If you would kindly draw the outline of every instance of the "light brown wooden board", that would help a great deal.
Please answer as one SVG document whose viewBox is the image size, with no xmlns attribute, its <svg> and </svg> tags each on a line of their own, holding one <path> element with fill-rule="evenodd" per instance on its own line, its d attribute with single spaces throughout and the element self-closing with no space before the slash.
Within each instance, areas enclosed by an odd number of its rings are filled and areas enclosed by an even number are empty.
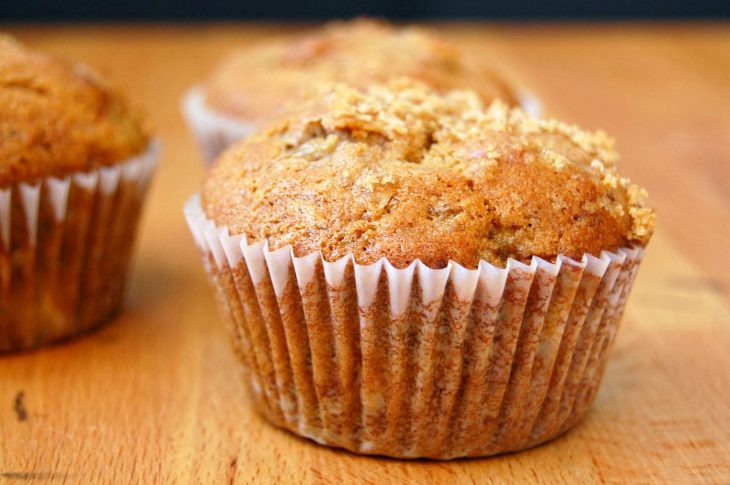
<svg viewBox="0 0 730 485">
<path fill-rule="evenodd" d="M 542 98 L 548 112 L 590 128 L 603 128 L 618 138 L 625 172 L 650 190 L 659 215 L 659 228 L 640 271 L 598 400 L 582 425 L 552 443 L 526 452 L 489 459 L 448 462 L 401 461 L 364 457 L 322 447 L 268 426 L 249 409 L 192 240 L 181 217 L 182 202 L 196 189 L 202 175 L 200 160 L 179 113 L 179 96 L 232 47 L 293 29 L 280 26 L 15 26 L 7 28 L 29 44 L 102 67 L 148 112 L 166 150 L 147 208 L 126 311 L 108 327 L 85 338 L 39 351 L 0 357 L 0 482 L 105 483 L 215 483 L 234 482 L 331 483 L 510 483 L 730 483 L 730 278 L 728 211 L 730 207 L 730 25 L 445 25 L 450 35 L 502 61 L 513 76 Z"/>
</svg>

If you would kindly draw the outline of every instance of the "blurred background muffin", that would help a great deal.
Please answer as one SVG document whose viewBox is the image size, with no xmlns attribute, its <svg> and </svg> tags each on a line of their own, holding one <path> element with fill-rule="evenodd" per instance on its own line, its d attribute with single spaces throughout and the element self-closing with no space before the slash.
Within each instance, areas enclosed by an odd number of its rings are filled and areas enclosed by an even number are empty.
<svg viewBox="0 0 730 485">
<path fill-rule="evenodd" d="M 457 88 L 467 88 L 476 91 L 484 101 L 500 99 L 510 105 L 517 105 L 519 100 L 515 88 L 496 71 L 490 61 L 451 44 L 434 33 L 419 27 L 400 27 L 368 19 L 331 23 L 312 33 L 292 40 L 277 40 L 239 49 L 227 57 L 202 85 L 190 91 L 184 100 L 184 109 L 189 125 L 197 138 L 206 158 L 210 161 L 225 147 L 265 123 L 280 116 L 293 105 L 316 94 L 317 86 L 324 82 L 345 82 L 358 88 L 400 77 L 409 77 L 423 82 L 441 92 Z"/>
<path fill-rule="evenodd" d="M 0 351 L 29 348 L 85 331 L 107 320 L 119 308 L 142 200 L 155 160 L 155 146 L 137 114 L 131 111 L 126 101 L 100 76 L 85 66 L 70 63 L 27 49 L 10 37 L 0 37 L 0 236 Z"/>
<path fill-rule="evenodd" d="M 223 313 L 227 315 L 255 405 L 271 422 L 318 441 L 358 452 L 399 457 L 449 458 L 487 455 L 526 448 L 555 437 L 577 423 L 591 404 L 638 265 L 654 227 L 654 211 L 644 206 L 645 191 L 617 173 L 614 143 L 602 132 L 590 133 L 554 120 L 533 118 L 499 100 L 488 105 L 473 91 L 439 92 L 422 83 L 401 80 L 364 89 L 339 84 L 226 151 L 211 169 L 202 190 L 186 207 L 187 218 L 218 292 Z"/>
</svg>

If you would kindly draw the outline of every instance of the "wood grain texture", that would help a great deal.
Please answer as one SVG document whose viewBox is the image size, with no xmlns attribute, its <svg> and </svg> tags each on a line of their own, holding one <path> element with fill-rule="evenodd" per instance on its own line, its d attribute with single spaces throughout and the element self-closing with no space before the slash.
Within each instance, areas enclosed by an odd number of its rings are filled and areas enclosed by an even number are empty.
<svg viewBox="0 0 730 485">
<path fill-rule="evenodd" d="M 179 96 L 232 47 L 297 29 L 280 26 L 14 26 L 7 29 L 31 45 L 103 67 L 147 112 L 164 143 L 165 154 L 148 203 L 126 311 L 110 325 L 88 337 L 39 351 L 0 357 L 0 482 L 15 483 L 409 483 L 730 483 L 730 273 L 728 213 L 730 200 L 730 24 L 702 25 L 442 25 L 451 35 L 502 60 L 511 73 L 543 100 L 547 112 L 589 128 L 603 128 L 618 139 L 625 172 L 650 191 L 660 224 L 638 277 L 603 385 L 592 411 L 578 427 L 550 444 L 520 453 L 488 459 L 447 462 L 403 461 L 363 457 L 319 446 L 269 426 L 249 409 L 198 256 L 181 215 L 182 202 L 198 187 L 202 174 L 199 156 L 179 114 Z"/>
</svg>

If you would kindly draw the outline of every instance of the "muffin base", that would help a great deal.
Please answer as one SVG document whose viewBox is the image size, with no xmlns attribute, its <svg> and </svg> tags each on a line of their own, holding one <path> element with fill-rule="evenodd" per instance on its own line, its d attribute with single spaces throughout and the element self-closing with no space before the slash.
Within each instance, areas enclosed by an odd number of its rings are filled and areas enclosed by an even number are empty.
<svg viewBox="0 0 730 485">
<path fill-rule="evenodd" d="M 0 189 L 0 352 L 32 348 L 88 331 L 106 321 L 117 311 L 121 302 L 142 202 L 157 158 L 158 144 L 153 142 L 144 154 L 112 166 L 85 173 L 76 173 L 62 179 L 50 177 L 32 183 L 19 183 Z"/>
<path fill-rule="evenodd" d="M 638 246 L 581 258 L 580 262 L 561 256 L 553 263 L 533 257 L 530 266 L 510 259 L 505 269 L 483 262 L 473 271 L 452 262 L 444 269 L 430 269 L 418 261 L 404 269 L 395 269 L 386 259 L 367 266 L 355 264 L 351 255 L 334 262 L 326 262 L 318 252 L 297 258 L 289 245 L 271 252 L 263 243 L 248 244 L 244 237 L 233 236 L 206 218 L 196 197 L 186 205 L 187 219 L 201 252 L 232 338 L 254 407 L 272 423 L 319 442 L 361 453 L 396 457 L 445 459 L 491 455 L 533 447 L 564 433 L 582 418 L 595 397 L 643 249 Z"/>
</svg>

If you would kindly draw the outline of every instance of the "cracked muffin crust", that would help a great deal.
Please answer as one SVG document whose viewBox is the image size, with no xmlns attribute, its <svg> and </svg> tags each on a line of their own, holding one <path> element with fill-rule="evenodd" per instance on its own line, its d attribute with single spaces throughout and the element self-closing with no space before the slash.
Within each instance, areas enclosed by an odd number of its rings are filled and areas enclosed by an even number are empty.
<svg viewBox="0 0 730 485">
<path fill-rule="evenodd" d="M 298 257 L 319 250 L 329 262 L 352 252 L 357 262 L 365 265 L 384 257 L 399 268 L 419 259 L 432 268 L 444 267 L 450 259 L 472 269 L 482 260 L 503 266 L 509 257 L 525 262 L 535 255 L 552 261 L 559 253 L 575 258 L 636 243 L 645 244 L 653 233 L 654 211 L 643 206 L 644 191 L 616 173 L 614 144 L 603 132 L 589 133 L 553 120 L 534 119 L 497 101 L 485 107 L 475 93 L 456 91 L 441 95 L 420 84 L 404 80 L 364 91 L 339 84 L 282 120 L 246 139 L 224 153 L 209 174 L 201 194 L 204 212 L 219 226 L 227 226 L 232 234 L 245 234 L 251 242 L 267 240 L 272 250 L 290 243 Z"/>
<path fill-rule="evenodd" d="M 320 83 L 342 82 L 362 88 L 398 77 L 410 77 L 421 81 L 440 92 L 457 88 L 475 90 L 486 102 L 498 98 L 512 105 L 517 104 L 515 94 L 483 58 L 472 56 L 426 30 L 414 27 L 400 28 L 376 21 L 359 19 L 354 21 L 331 23 L 320 30 L 296 40 L 272 42 L 234 52 L 212 74 L 206 84 L 207 104 L 217 112 L 245 121 L 258 123 L 277 118 L 290 106 L 310 96 L 314 87 Z"/>
<path fill-rule="evenodd" d="M 121 95 L 90 69 L 83 66 L 66 62 L 26 48 L 11 38 L 0 35 L 0 185 L 32 180 L 46 176 L 63 176 L 76 171 L 87 171 L 127 159 L 144 151 L 149 143 L 149 138 L 137 115 L 132 112 Z"/>
</svg>

